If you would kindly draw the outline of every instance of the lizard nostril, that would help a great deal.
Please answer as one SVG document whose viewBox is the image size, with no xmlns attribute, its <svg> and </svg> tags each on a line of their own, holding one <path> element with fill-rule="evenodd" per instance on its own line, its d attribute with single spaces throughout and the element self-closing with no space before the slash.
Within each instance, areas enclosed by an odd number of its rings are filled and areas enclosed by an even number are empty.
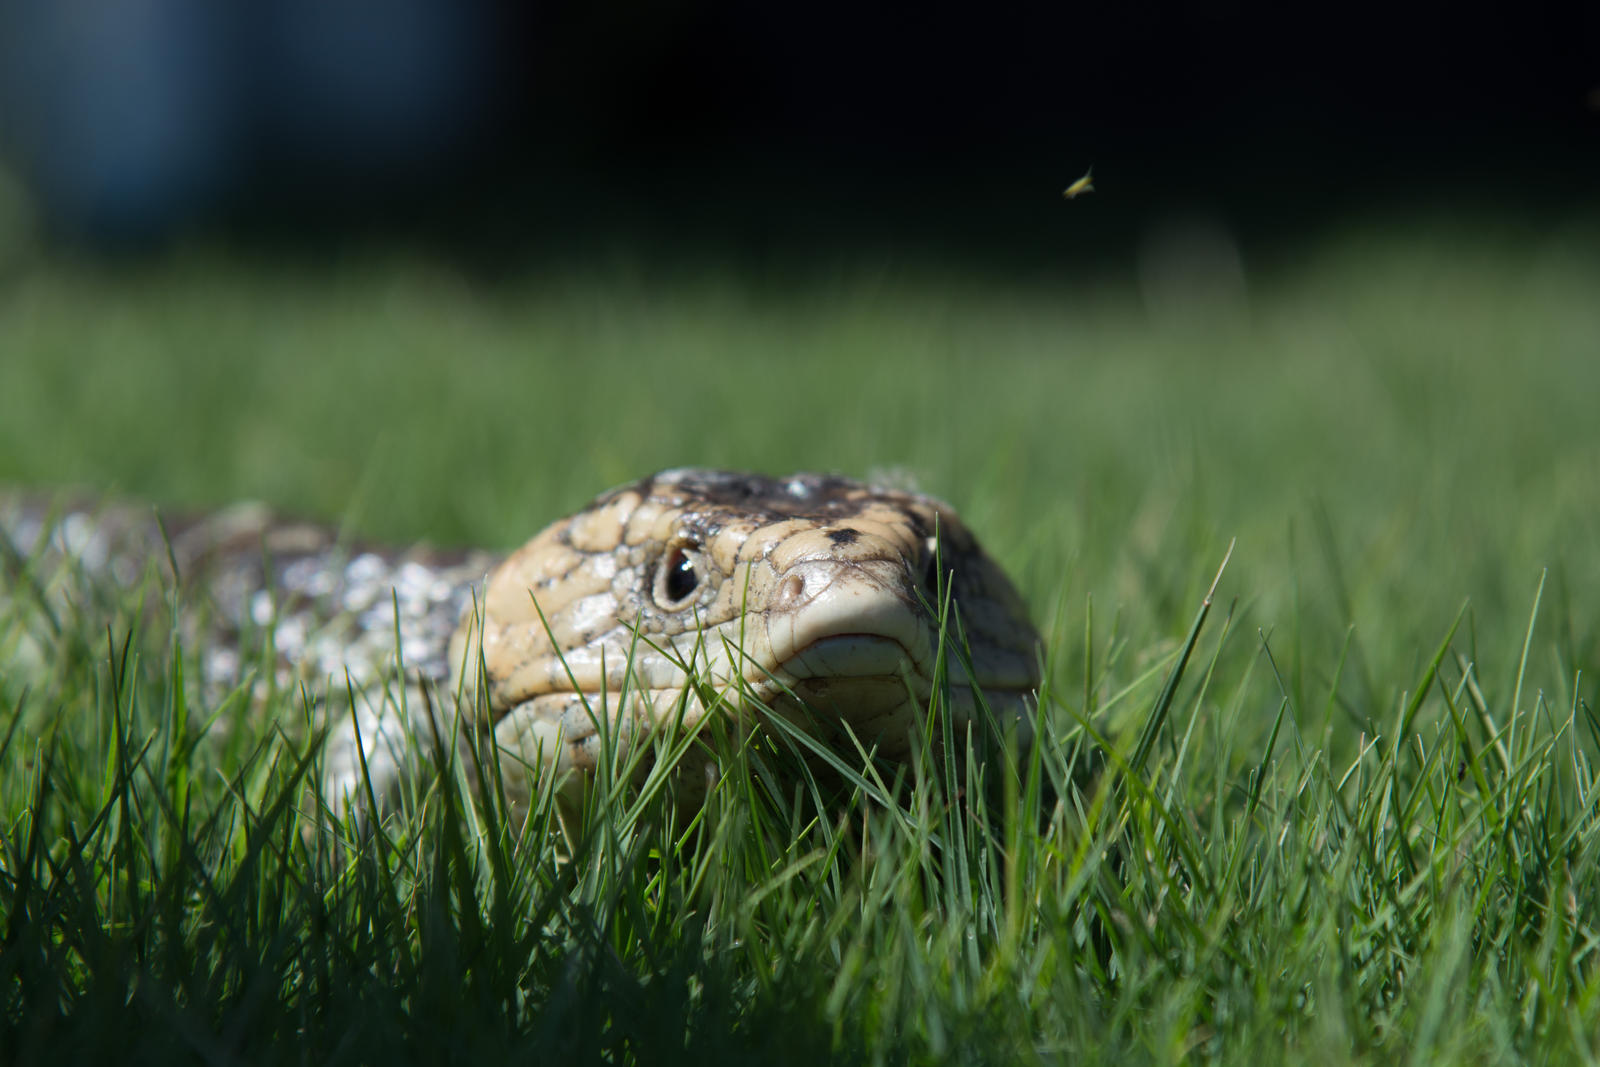
<svg viewBox="0 0 1600 1067">
<path fill-rule="evenodd" d="M 779 586 L 777 597 L 777 603 L 781 606 L 791 606 L 803 596 L 806 584 L 800 575 L 790 575 Z"/>
</svg>

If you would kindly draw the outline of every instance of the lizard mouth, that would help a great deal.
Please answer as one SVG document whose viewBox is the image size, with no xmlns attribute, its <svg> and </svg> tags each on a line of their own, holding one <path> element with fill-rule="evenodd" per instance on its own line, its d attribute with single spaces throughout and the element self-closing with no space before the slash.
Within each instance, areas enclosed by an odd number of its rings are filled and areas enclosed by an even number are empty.
<svg viewBox="0 0 1600 1067">
<path fill-rule="evenodd" d="M 771 659 L 780 672 L 798 680 L 826 677 L 901 676 L 907 668 L 920 676 L 929 660 L 931 634 L 900 565 L 885 561 L 845 562 L 826 559 L 804 561 L 789 568 L 768 608 L 766 633 Z"/>
<path fill-rule="evenodd" d="M 816 639 L 785 660 L 767 683 L 763 704 L 797 722 L 806 722 L 823 736 L 841 735 L 847 727 L 861 742 L 873 747 L 886 742 L 897 749 L 907 743 L 904 736 L 913 719 L 914 708 L 926 700 L 931 687 L 918 671 L 915 659 L 898 639 L 879 634 L 841 633 Z"/>
<path fill-rule="evenodd" d="M 913 658 L 901 642 L 892 637 L 867 633 L 845 633 L 818 639 L 796 653 L 780 666 L 782 673 L 802 682 L 820 678 L 857 679 L 902 677 L 912 665 Z"/>
<path fill-rule="evenodd" d="M 867 744 L 889 739 L 901 746 L 917 705 L 926 701 L 931 690 L 929 675 L 933 637 L 898 574 L 883 568 L 876 574 L 859 566 L 845 566 L 826 561 L 808 561 L 791 570 L 790 588 L 798 593 L 769 615 L 767 634 L 775 670 L 755 686 L 767 705 L 782 713 L 807 719 L 825 735 L 847 727 Z"/>
</svg>

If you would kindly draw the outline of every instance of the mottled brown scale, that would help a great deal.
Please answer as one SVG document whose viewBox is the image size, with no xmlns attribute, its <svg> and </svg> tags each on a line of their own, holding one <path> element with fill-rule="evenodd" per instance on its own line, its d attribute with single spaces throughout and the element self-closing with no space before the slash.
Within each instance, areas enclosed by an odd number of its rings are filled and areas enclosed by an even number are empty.
<svg viewBox="0 0 1600 1067">
<path fill-rule="evenodd" d="M 212 605 L 191 637 L 202 646 L 204 675 L 220 695 L 242 677 L 241 639 L 269 630 L 283 666 L 279 686 L 302 679 L 316 692 L 343 693 L 349 676 L 358 704 L 330 734 L 323 783 L 329 796 L 363 796 L 363 764 L 380 797 L 397 786 L 416 744 L 456 720 L 473 733 L 494 733 L 509 794 L 526 797 L 541 775 L 558 775 L 579 789 L 599 759 L 598 717 L 626 747 L 681 710 L 692 728 L 712 709 L 741 730 L 775 713 L 831 741 L 848 731 L 889 759 L 904 755 L 933 692 L 938 633 L 927 606 L 935 600 L 934 531 L 971 653 L 971 673 L 949 656 L 949 713 L 959 722 L 973 713 L 979 689 L 989 707 L 1028 737 L 1038 673 L 1037 636 L 1019 595 L 951 509 L 931 497 L 813 473 L 779 477 L 682 468 L 604 493 L 583 511 L 555 523 L 508 556 L 348 547 L 323 526 L 281 522 L 257 505 L 168 524 L 172 550 L 186 583 Z M 0 496 L 0 525 L 41 573 L 60 573 L 51 556 L 75 559 L 75 573 L 126 582 L 165 566 L 168 547 L 148 508 L 54 508 L 45 500 Z M 708 709 L 688 685 L 684 665 L 721 697 Z M 694 586 L 680 601 L 662 594 L 692 579 Z M 393 631 L 398 606 L 403 655 L 397 659 Z M 408 670 L 403 686 L 394 685 L 399 658 Z M 475 693 L 480 664 L 488 687 Z M 669 584 L 662 567 L 680 567 Z"/>
<path fill-rule="evenodd" d="M 451 652 L 459 670 L 481 659 L 488 685 L 484 700 L 498 744 L 541 773 L 588 775 L 598 755 L 595 715 L 605 714 L 623 738 L 640 738 L 662 719 L 680 712 L 691 727 L 706 713 L 696 692 L 686 693 L 685 663 L 724 696 L 723 710 L 745 723 L 773 710 L 830 737 L 847 728 L 891 758 L 904 753 L 932 690 L 938 626 L 926 608 L 936 595 L 926 584 L 938 529 L 943 570 L 954 573 L 954 596 L 972 652 L 973 678 L 953 662 L 951 713 L 961 719 L 973 711 L 978 687 L 991 708 L 1029 732 L 1031 694 L 1038 684 L 1036 633 L 1014 588 L 948 506 L 926 496 L 813 474 L 783 478 L 691 469 L 669 471 L 605 494 L 583 512 L 558 522 L 510 555 L 487 581 L 481 635 L 472 624 L 459 631 Z M 663 604 L 658 567 L 687 556 L 700 585 L 679 604 Z M 594 707 L 602 690 L 614 699 L 626 686 L 627 706 Z M 590 697 L 590 711 L 575 713 L 574 695 Z M 810 708 L 796 708 L 787 691 L 801 695 Z"/>
</svg>

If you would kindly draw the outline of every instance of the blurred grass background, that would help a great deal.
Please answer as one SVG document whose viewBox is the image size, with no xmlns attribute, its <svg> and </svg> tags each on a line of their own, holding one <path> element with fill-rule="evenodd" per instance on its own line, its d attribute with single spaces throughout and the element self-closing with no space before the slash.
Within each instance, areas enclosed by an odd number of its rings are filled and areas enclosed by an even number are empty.
<svg viewBox="0 0 1600 1067">
<path fill-rule="evenodd" d="M 1551 566 L 1578 590 L 1594 584 L 1591 407 L 1600 349 L 1600 40 L 1592 11 L 1426 11 L 1357 3 L 1332 19 L 1254 1 L 1141 9 L 1023 3 L 998 12 L 821 3 L 793 13 L 703 0 L 671 5 L 339 0 L 220 10 L 196 0 L 88 1 L 82 12 L 20 0 L 0 5 L 0 482 L 122 493 L 187 508 L 252 497 L 382 538 L 510 545 L 608 485 L 678 464 L 906 472 L 968 513 L 1046 610 L 1062 582 L 1153 617 L 1160 633 L 1228 538 L 1240 537 L 1241 589 L 1273 619 L 1311 574 L 1344 575 L 1331 614 L 1432 622 L 1466 595 L 1497 616 Z M 1099 190 L 1068 204 L 1058 191 L 1092 165 Z"/>
<path fill-rule="evenodd" d="M 1063 603 L 1123 611 L 1138 645 L 1180 631 L 1229 539 L 1239 538 L 1228 587 L 1262 628 L 1311 619 L 1329 665 L 1352 622 L 1373 654 L 1411 665 L 1469 598 L 1491 648 L 1512 650 L 1542 569 L 1571 608 L 1565 651 L 1582 664 L 1597 653 L 1585 606 L 1600 592 L 1600 427 L 1600 243 L 1595 219 L 1571 215 L 1556 225 L 1381 218 L 1352 224 L 1313 246 L 1246 255 L 1215 225 L 1179 224 L 1106 272 L 987 272 L 891 257 L 842 259 L 834 266 L 680 267 L 668 259 L 619 253 L 489 275 L 425 253 L 371 247 L 322 259 L 192 250 L 130 265 L 56 256 L 15 274 L 0 303 L 0 483 L 106 491 L 189 509 L 258 497 L 289 513 L 340 521 L 375 539 L 510 547 L 605 487 L 662 467 L 692 464 L 905 477 L 958 505 L 1015 575 L 1046 624 Z"/>
</svg>

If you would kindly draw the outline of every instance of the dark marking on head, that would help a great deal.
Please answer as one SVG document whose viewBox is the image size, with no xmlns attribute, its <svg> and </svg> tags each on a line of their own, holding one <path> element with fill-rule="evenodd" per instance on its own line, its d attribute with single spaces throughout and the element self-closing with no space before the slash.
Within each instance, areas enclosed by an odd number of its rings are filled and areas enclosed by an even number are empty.
<svg viewBox="0 0 1600 1067">
<path fill-rule="evenodd" d="M 742 518 L 759 518 L 768 521 L 789 518 L 821 518 L 842 514 L 854 514 L 859 507 L 859 496 L 866 489 L 861 483 L 833 475 L 799 474 L 780 479 L 741 472 L 688 468 L 664 472 L 631 486 L 643 496 L 677 502 L 695 511 L 735 513 Z M 706 515 L 707 528 L 720 528 L 718 517 Z"/>
<path fill-rule="evenodd" d="M 828 537 L 832 544 L 838 546 L 853 544 L 859 538 L 859 532 L 853 528 L 843 527 L 828 531 Z"/>
</svg>

